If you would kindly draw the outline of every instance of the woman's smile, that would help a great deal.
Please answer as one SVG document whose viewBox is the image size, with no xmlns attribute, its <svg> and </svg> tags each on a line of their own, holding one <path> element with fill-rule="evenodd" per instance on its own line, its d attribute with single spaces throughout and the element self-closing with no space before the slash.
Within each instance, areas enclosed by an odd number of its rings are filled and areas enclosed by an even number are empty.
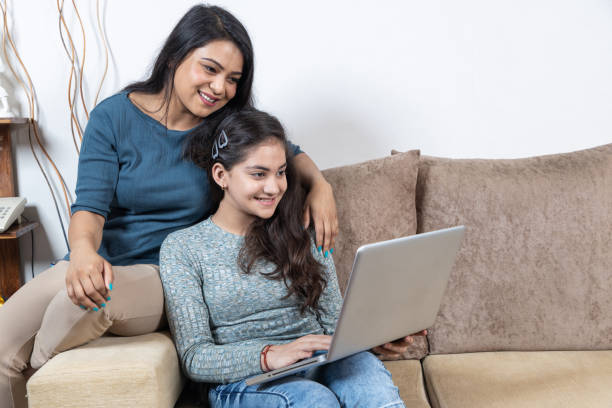
<svg viewBox="0 0 612 408">
<path fill-rule="evenodd" d="M 202 91 L 199 91 L 199 94 L 204 104 L 208 105 L 209 106 L 215 106 L 215 104 L 219 99 L 212 96 Z"/>
</svg>

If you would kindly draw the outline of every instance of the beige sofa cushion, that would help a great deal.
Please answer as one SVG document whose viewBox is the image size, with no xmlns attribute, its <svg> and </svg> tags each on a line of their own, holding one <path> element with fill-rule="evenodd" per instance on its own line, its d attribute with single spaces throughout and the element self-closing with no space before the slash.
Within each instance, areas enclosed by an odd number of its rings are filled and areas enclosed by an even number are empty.
<svg viewBox="0 0 612 408">
<path fill-rule="evenodd" d="M 525 350 L 585 350 L 612 349 L 612 150 L 612 144 L 596 148 L 569 153 L 513 160 L 457 160 L 424 156 L 421 163 L 417 188 L 417 207 L 420 233 L 464 223 L 467 228 L 466 235 L 451 276 L 439 315 L 429 337 L 431 354 L 480 351 Z"/>
<path fill-rule="evenodd" d="M 115 407 L 157 407 L 162 408 L 173 407 L 184 385 L 184 379 L 180 372 L 176 350 L 168 332 L 159 332 L 140 336 L 128 337 L 102 337 L 83 346 L 58 354 L 34 374 L 27 383 L 29 408 L 60 407 L 65 408 L 98 407 L 102 408 Z"/>
<path fill-rule="evenodd" d="M 421 363 L 417 360 L 410 360 L 408 361 L 387 361 L 383 363 L 391 374 L 394 383 L 399 389 L 400 396 L 408 408 L 430 408 L 424 385 Z"/>
<path fill-rule="evenodd" d="M 416 233 L 415 191 L 419 160 L 419 151 L 415 150 L 396 155 L 357 164 L 328 169 L 323 171 L 324 176 L 332 186 L 337 204 L 339 223 L 339 231 L 333 255 L 341 291 L 343 294 L 351 271 L 355 253 L 359 246 L 378 241 L 391 239 Z M 420 358 L 427 353 L 426 339 L 420 335 L 414 345 L 404 354 L 404 358 Z"/>
<path fill-rule="evenodd" d="M 341 290 L 344 293 L 356 251 L 359 246 L 369 243 L 415 234 L 417 226 L 415 202 L 415 192 L 419 161 L 419 151 L 415 150 L 388 157 L 324 170 L 323 175 L 332 186 L 337 205 L 339 226 L 339 233 L 333 255 Z"/>
<path fill-rule="evenodd" d="M 548 352 L 501 352 L 471 353 L 451 355 L 431 355 L 425 358 L 423 365 L 429 397 L 433 408 L 574 408 L 578 407 L 601 408 L 610 408 L 612 404 L 612 351 L 550 351 Z"/>
</svg>

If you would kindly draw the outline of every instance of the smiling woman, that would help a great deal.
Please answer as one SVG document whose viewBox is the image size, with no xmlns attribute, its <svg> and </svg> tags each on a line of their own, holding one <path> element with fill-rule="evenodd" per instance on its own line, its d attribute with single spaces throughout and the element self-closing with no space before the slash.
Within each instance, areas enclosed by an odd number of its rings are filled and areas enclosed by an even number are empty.
<svg viewBox="0 0 612 408">
<path fill-rule="evenodd" d="M 152 117 L 169 128 L 177 130 L 189 130 L 201 123 L 204 118 L 221 109 L 236 96 L 238 85 L 240 81 L 244 63 L 242 53 L 232 41 L 226 40 L 215 40 L 190 52 L 177 67 L 174 75 L 173 86 L 168 96 L 164 93 L 150 94 L 134 91 L 129 96 L 131 100 Z"/>
<path fill-rule="evenodd" d="M 210 132 L 221 119 L 230 113 L 252 105 L 251 89 L 253 80 L 254 60 L 251 41 L 242 24 L 226 11 L 218 7 L 195 6 L 185 15 L 170 34 L 156 60 L 149 79 L 129 85 L 124 91 L 130 93 L 130 98 L 149 115 L 170 129 L 181 130 L 190 130 L 207 118 L 206 132 Z"/>
<path fill-rule="evenodd" d="M 98 104 L 91 114 L 84 136 L 79 161 L 75 203 L 72 210 L 69 232 L 70 253 L 62 260 L 30 281 L 6 301 L 0 312 L 0 407 L 27 407 L 24 371 L 30 367 L 39 368 L 57 353 L 85 343 L 107 332 L 128 336 L 148 333 L 166 327 L 163 292 L 159 276 L 159 251 L 162 242 L 169 233 L 195 224 L 210 214 L 211 204 L 207 172 L 194 164 L 202 157 L 204 145 L 209 147 L 213 130 L 226 117 L 252 106 L 253 54 L 250 38 L 241 23 L 229 12 L 219 7 L 199 5 L 190 9 L 177 24 L 165 42 L 147 79 L 134 83 Z M 289 152 L 295 156 L 296 169 L 309 193 L 304 217 L 315 222 L 318 240 L 329 249 L 337 232 L 337 217 L 331 188 L 314 164 L 297 146 L 289 145 Z M 265 207 L 270 196 L 268 187 L 257 193 L 258 205 Z"/>
</svg>

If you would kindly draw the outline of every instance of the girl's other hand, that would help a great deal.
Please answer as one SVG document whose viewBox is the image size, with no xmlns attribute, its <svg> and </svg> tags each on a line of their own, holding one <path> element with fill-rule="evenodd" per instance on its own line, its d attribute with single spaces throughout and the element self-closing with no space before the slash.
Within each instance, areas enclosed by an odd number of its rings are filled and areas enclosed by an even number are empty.
<svg viewBox="0 0 612 408">
<path fill-rule="evenodd" d="M 281 345 L 272 345 L 267 353 L 267 365 L 270 370 L 274 370 L 288 366 L 306 358 L 312 357 L 313 352 L 321 350 L 329 350 L 331 343 L 331 336 L 325 335 L 308 335 L 297 339 L 289 343 Z M 261 368 L 265 369 L 262 355 Z"/>
<path fill-rule="evenodd" d="M 421 332 L 415 333 L 395 341 L 388 343 L 373 348 L 371 351 L 378 355 L 388 359 L 394 359 L 401 358 L 402 354 L 406 352 L 410 346 L 415 342 L 413 336 L 427 336 L 427 330 L 422 330 Z"/>
<path fill-rule="evenodd" d="M 316 245 L 324 254 L 335 247 L 335 239 L 338 233 L 338 222 L 336 204 L 331 186 L 328 182 L 321 178 L 317 183 L 312 186 L 306 198 L 303 217 L 304 221 L 304 227 L 307 228 L 310 224 L 311 218 L 314 223 L 316 238 Z"/>
<path fill-rule="evenodd" d="M 70 256 L 70 263 L 66 275 L 66 282 L 67 294 L 75 305 L 84 307 L 90 309 L 103 307 L 110 296 L 109 291 L 113 277 L 112 265 L 94 251 L 81 250 L 79 251 L 73 251 Z"/>
</svg>

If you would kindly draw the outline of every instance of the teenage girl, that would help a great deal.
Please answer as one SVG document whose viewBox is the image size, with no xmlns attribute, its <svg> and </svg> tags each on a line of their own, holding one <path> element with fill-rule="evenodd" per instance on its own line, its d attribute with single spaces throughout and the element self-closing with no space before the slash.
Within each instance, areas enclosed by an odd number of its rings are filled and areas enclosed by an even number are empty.
<svg viewBox="0 0 612 408">
<path fill-rule="evenodd" d="M 211 142 L 205 145 L 198 162 L 207 172 L 211 186 L 212 216 L 189 228 L 170 234 L 163 243 L 160 255 L 160 271 L 166 302 L 166 312 L 185 374 L 192 380 L 212 384 L 208 394 L 211 407 L 405 407 L 390 375 L 378 358 L 366 351 L 332 363 L 262 385 L 246 386 L 244 380 L 253 375 L 287 366 L 322 350 L 328 350 L 342 303 L 331 254 L 318 248 L 309 231 L 303 227 L 302 216 L 303 197 L 299 186 L 293 153 L 279 121 L 266 113 L 254 110 L 244 110 L 226 117 L 219 125 Z"/>
</svg>

